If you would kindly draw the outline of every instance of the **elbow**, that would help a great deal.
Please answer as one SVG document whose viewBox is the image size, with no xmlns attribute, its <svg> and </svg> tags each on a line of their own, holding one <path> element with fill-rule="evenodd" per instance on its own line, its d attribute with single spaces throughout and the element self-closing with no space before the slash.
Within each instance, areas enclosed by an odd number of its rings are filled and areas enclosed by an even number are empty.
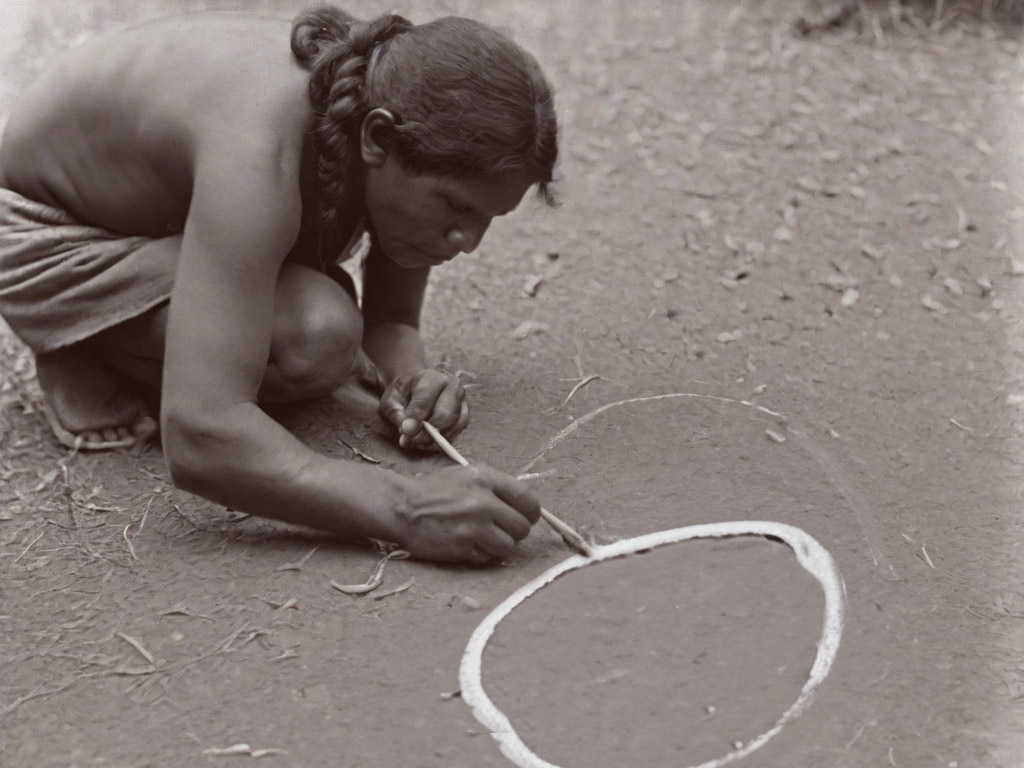
<svg viewBox="0 0 1024 768">
<path fill-rule="evenodd" d="M 211 448 L 217 441 L 210 426 L 203 425 L 194 415 L 169 413 L 164 414 L 162 429 L 165 460 L 171 480 L 175 487 L 202 496 L 209 496 L 210 478 L 217 472 L 216 461 L 217 452 Z"/>
</svg>

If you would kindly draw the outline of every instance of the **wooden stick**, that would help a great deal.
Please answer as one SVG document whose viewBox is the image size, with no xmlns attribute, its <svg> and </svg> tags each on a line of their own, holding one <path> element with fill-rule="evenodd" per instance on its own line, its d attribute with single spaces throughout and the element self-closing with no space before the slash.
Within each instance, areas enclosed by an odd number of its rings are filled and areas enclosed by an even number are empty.
<svg viewBox="0 0 1024 768">
<path fill-rule="evenodd" d="M 563 540 L 566 544 L 579 553 L 587 557 L 592 557 L 596 554 L 594 550 L 577 531 L 545 508 L 541 507 L 540 512 L 541 516 Z M 469 466 L 469 463 L 433 425 L 425 420 L 421 425 L 442 450 L 450 459 L 463 466 Z"/>
</svg>

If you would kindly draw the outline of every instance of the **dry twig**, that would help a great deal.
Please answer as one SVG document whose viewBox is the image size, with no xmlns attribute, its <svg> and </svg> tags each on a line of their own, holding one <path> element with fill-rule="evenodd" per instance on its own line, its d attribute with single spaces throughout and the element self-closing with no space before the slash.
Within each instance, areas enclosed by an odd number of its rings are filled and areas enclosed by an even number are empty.
<svg viewBox="0 0 1024 768">
<path fill-rule="evenodd" d="M 302 568 L 319 548 L 319 545 L 311 549 L 307 554 L 297 561 L 286 563 L 276 568 L 275 571 L 300 571 Z"/>
<path fill-rule="evenodd" d="M 152 666 L 156 666 L 155 660 L 151 653 L 136 639 L 118 630 L 115 635 L 130 645 Z"/>
<path fill-rule="evenodd" d="M 364 584 L 341 584 L 333 580 L 330 583 L 333 588 L 348 595 L 362 595 L 371 592 L 379 587 L 383 581 L 383 572 L 387 562 L 393 559 L 405 559 L 411 556 L 406 550 L 396 549 L 380 559 L 370 577 Z"/>
</svg>

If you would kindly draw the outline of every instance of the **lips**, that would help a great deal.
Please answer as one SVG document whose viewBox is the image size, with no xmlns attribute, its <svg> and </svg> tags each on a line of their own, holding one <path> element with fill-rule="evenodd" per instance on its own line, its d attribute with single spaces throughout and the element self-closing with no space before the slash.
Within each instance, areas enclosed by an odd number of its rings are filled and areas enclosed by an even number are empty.
<svg viewBox="0 0 1024 768">
<path fill-rule="evenodd" d="M 435 266 L 445 263 L 455 257 L 455 254 L 451 255 L 437 255 L 418 249 L 416 249 L 423 258 Z"/>
</svg>

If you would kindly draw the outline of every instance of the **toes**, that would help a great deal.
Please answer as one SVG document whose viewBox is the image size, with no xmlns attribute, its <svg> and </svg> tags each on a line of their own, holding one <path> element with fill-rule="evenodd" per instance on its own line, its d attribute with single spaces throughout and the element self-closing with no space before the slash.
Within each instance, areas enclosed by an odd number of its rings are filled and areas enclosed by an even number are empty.
<svg viewBox="0 0 1024 768">
<path fill-rule="evenodd" d="M 135 443 L 131 453 L 136 456 L 140 455 L 147 450 L 149 446 L 159 431 L 159 425 L 157 421 L 150 416 L 146 415 L 135 418 L 130 428 L 131 435 L 135 437 Z"/>
<path fill-rule="evenodd" d="M 109 428 L 102 431 L 103 440 L 109 442 L 118 440 L 118 429 Z"/>
<path fill-rule="evenodd" d="M 97 444 L 104 441 L 103 437 L 98 431 L 88 431 L 80 432 L 79 436 L 84 444 L 84 447 L 88 447 L 93 444 Z"/>
<path fill-rule="evenodd" d="M 159 431 L 159 426 L 156 420 L 152 416 L 145 415 L 136 418 L 132 423 L 130 429 L 130 433 L 135 436 L 137 440 L 149 440 Z"/>
</svg>

